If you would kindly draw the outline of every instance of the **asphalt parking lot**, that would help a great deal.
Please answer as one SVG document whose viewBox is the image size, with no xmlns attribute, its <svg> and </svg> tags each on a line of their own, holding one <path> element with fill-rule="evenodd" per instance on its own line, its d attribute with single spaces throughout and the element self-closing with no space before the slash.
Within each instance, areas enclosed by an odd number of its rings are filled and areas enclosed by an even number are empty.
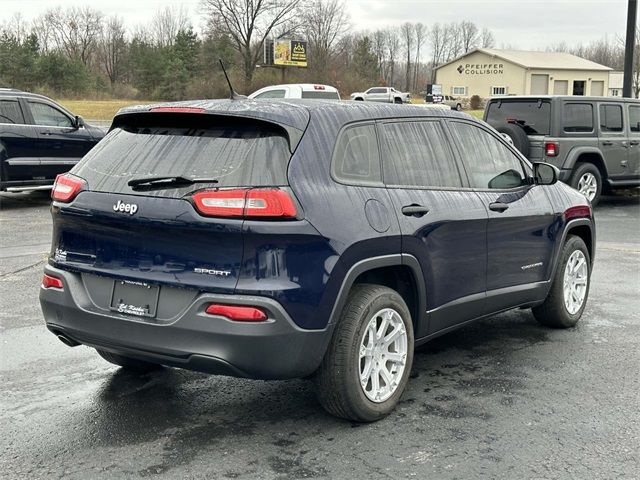
<svg viewBox="0 0 640 480">
<path fill-rule="evenodd" d="M 579 327 L 560 332 L 538 326 L 529 311 L 515 311 L 485 320 L 435 340 L 417 352 L 409 387 L 398 409 L 387 419 L 366 426 L 333 419 L 317 404 L 309 381 L 264 382 L 212 376 L 171 369 L 140 376 L 120 372 L 87 347 L 67 348 L 44 328 L 37 297 L 51 232 L 46 194 L 0 194 L 0 443 L 0 478 L 280 478 L 587 479 L 640 478 L 640 197 L 637 192 L 605 198 L 596 210 L 598 245 L 589 303 Z"/>
</svg>

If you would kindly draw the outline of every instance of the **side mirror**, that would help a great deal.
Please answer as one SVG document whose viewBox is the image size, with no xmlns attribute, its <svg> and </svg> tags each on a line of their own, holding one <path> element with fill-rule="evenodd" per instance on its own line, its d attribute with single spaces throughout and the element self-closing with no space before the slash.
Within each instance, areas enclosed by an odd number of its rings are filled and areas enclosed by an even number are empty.
<svg viewBox="0 0 640 480">
<path fill-rule="evenodd" d="M 80 128 L 85 126 L 85 124 L 84 119 L 80 116 L 75 116 L 74 123 L 74 127 L 76 128 Z"/>
<path fill-rule="evenodd" d="M 548 163 L 540 162 L 536 162 L 533 164 L 534 172 L 534 177 L 536 185 L 551 185 L 555 184 L 558 180 L 559 172 L 558 168 Z"/>
</svg>

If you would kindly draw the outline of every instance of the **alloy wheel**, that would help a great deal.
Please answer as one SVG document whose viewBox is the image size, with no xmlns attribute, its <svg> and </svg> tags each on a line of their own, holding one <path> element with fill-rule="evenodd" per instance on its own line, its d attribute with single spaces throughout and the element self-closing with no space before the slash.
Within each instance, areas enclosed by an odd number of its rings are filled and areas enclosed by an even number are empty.
<svg viewBox="0 0 640 480">
<path fill-rule="evenodd" d="M 590 172 L 585 172 L 580 178 L 578 184 L 578 191 L 583 194 L 591 201 L 595 198 L 597 191 L 597 180 L 595 176 Z"/>
<path fill-rule="evenodd" d="M 565 307 L 570 314 L 574 315 L 579 311 L 583 304 L 586 297 L 588 282 L 588 270 L 587 259 L 583 252 L 579 250 L 575 250 L 569 258 L 565 267 L 563 286 L 563 294 Z"/>
</svg>

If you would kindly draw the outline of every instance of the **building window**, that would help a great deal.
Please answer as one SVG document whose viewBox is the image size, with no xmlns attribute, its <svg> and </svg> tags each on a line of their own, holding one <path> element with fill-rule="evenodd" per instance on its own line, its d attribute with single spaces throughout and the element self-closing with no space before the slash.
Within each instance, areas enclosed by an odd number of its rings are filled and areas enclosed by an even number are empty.
<svg viewBox="0 0 640 480">
<path fill-rule="evenodd" d="M 506 95 L 507 93 L 507 87 L 505 86 L 493 86 L 491 89 L 491 95 L 494 96 Z"/>
<path fill-rule="evenodd" d="M 452 87 L 452 95 L 457 96 L 465 96 L 467 93 L 467 88 L 463 86 L 456 86 Z"/>
<path fill-rule="evenodd" d="M 620 96 L 619 91 L 618 89 L 611 89 L 611 96 L 616 97 Z"/>
</svg>

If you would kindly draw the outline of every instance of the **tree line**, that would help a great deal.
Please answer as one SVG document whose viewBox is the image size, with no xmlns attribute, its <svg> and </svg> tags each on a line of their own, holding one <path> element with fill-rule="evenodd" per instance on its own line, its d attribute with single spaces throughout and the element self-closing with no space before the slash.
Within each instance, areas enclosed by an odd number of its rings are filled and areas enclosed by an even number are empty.
<svg viewBox="0 0 640 480">
<path fill-rule="evenodd" d="M 388 85 L 418 94 L 434 81 L 434 68 L 477 47 L 495 48 L 495 40 L 491 31 L 468 20 L 446 24 L 413 22 L 378 30 L 354 32 L 343 0 L 202 0 L 200 12 L 203 27 L 199 33 L 193 28 L 186 10 L 181 7 L 168 7 L 156 11 L 146 24 L 128 30 L 121 16 L 107 16 L 90 6 L 49 9 L 30 22 L 17 15 L 0 26 L 0 86 L 40 92 L 54 96 L 131 98 L 173 100 L 222 97 L 228 93 L 218 65 L 218 59 L 224 60 L 237 91 L 248 93 L 267 84 L 278 83 L 284 78 L 282 71 L 264 65 L 263 46 L 268 38 L 294 38 L 308 41 L 308 69 L 288 68 L 285 73 L 286 82 L 328 83 L 337 86 L 343 94 L 377 85 Z M 624 47 L 617 39 L 605 39 L 589 45 L 569 46 L 565 44 L 551 46 L 550 50 L 567 51 L 617 69 L 621 67 Z"/>
</svg>

